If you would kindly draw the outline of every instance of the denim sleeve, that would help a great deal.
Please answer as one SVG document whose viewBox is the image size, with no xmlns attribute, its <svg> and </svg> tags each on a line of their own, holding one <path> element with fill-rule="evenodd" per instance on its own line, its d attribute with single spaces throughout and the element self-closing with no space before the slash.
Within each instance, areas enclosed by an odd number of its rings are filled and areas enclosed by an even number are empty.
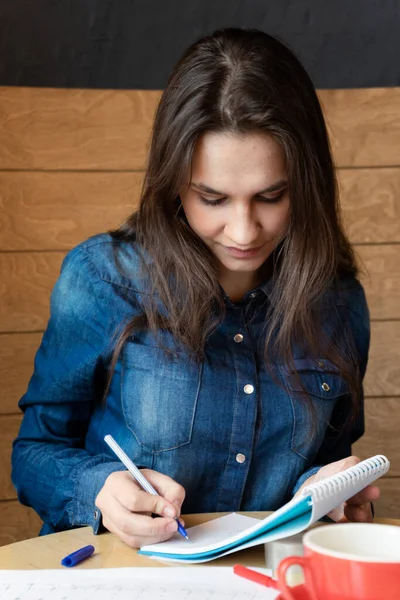
<svg viewBox="0 0 400 600">
<path fill-rule="evenodd" d="M 22 398 L 19 405 L 24 414 L 19 434 L 13 445 L 12 462 L 12 479 L 17 491 L 20 502 L 33 508 L 50 528 L 56 531 L 89 524 L 97 534 L 101 521 L 101 514 L 95 507 L 95 499 L 109 474 L 114 471 L 125 469 L 119 462 L 111 462 L 103 455 L 92 456 L 84 449 L 86 432 L 95 403 L 101 402 L 109 350 L 105 346 L 110 337 L 107 333 L 107 317 L 100 308 L 104 303 L 99 302 L 105 289 L 85 251 L 78 247 L 67 256 L 51 297 L 50 320 L 35 358 L 34 372 L 26 393 Z"/>
<path fill-rule="evenodd" d="M 359 402 L 359 410 L 357 415 L 350 427 L 345 426 L 349 416 L 350 401 L 348 396 L 344 396 L 338 403 L 334 410 L 331 422 L 319 451 L 313 464 L 306 469 L 296 482 L 293 491 L 294 495 L 307 479 L 316 473 L 323 466 L 350 456 L 352 452 L 351 445 L 364 435 L 364 396 L 362 388 Z M 347 316 L 345 320 L 352 332 L 359 365 L 361 378 L 364 378 L 367 366 L 370 341 L 370 324 L 369 313 L 363 289 L 359 285 L 358 290 L 356 308 L 346 309 Z"/>
</svg>

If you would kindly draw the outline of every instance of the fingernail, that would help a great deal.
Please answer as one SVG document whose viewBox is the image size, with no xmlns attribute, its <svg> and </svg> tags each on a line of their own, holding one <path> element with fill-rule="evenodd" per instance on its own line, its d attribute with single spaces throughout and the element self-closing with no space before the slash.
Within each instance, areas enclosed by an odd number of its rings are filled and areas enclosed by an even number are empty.
<svg viewBox="0 0 400 600">
<path fill-rule="evenodd" d="M 173 522 L 168 523 L 166 527 L 166 531 L 169 533 L 171 533 L 177 531 L 177 522 L 175 521 L 171 521 Z"/>
<path fill-rule="evenodd" d="M 169 517 L 175 517 L 176 513 L 176 511 L 170 506 L 166 506 L 163 511 L 163 515 Z"/>
</svg>

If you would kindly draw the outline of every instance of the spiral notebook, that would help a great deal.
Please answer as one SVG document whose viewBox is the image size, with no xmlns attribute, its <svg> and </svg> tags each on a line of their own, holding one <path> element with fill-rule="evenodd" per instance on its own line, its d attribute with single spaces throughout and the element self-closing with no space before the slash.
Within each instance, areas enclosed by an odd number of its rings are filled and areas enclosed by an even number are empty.
<svg viewBox="0 0 400 600">
<path fill-rule="evenodd" d="M 262 520 L 234 513 L 188 529 L 189 542 L 177 535 L 165 542 L 144 546 L 139 550 L 139 554 L 170 562 L 193 563 L 206 562 L 243 549 L 299 533 L 341 505 L 347 500 L 380 477 L 387 473 L 390 463 L 384 455 L 377 455 L 358 464 L 340 473 L 308 486 L 303 489 L 301 494 L 267 517 Z"/>
</svg>

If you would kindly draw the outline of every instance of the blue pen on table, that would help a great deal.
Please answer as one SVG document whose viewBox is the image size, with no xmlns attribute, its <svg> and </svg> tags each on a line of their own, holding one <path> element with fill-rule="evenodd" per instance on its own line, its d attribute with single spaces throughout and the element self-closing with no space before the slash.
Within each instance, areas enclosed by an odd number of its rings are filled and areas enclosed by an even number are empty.
<svg viewBox="0 0 400 600">
<path fill-rule="evenodd" d="M 72 567 L 89 557 L 94 553 L 95 549 L 93 545 L 88 545 L 76 551 L 62 559 L 61 564 L 67 567 Z"/>
<path fill-rule="evenodd" d="M 141 472 L 131 460 L 117 443 L 111 435 L 105 435 L 104 440 L 129 471 L 132 476 L 140 485 L 145 491 L 156 496 L 160 496 L 148 481 Z M 178 532 L 187 539 L 189 538 L 185 529 L 177 518 L 176 520 L 178 525 Z"/>
</svg>

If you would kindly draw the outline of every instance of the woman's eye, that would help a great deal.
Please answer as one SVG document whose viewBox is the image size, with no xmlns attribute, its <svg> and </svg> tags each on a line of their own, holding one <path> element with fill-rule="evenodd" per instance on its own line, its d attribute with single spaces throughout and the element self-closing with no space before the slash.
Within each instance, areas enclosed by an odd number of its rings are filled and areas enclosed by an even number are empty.
<svg viewBox="0 0 400 600">
<path fill-rule="evenodd" d="M 262 202 L 271 203 L 278 203 L 283 197 L 286 191 L 287 190 L 282 190 L 277 196 L 271 197 L 259 196 L 259 198 Z"/>
<path fill-rule="evenodd" d="M 286 192 L 286 189 L 280 192 L 277 196 L 272 197 L 268 197 L 260 195 L 254 197 L 264 203 L 268 203 L 272 204 L 277 203 L 281 200 Z M 212 199 L 208 199 L 203 196 L 199 195 L 199 198 L 202 203 L 208 206 L 217 206 L 223 203 L 227 198 Z"/>
<path fill-rule="evenodd" d="M 219 205 L 225 200 L 224 198 L 216 199 L 211 200 L 206 198 L 202 196 L 199 196 L 199 199 L 206 205 L 211 206 L 215 206 Z"/>
</svg>

